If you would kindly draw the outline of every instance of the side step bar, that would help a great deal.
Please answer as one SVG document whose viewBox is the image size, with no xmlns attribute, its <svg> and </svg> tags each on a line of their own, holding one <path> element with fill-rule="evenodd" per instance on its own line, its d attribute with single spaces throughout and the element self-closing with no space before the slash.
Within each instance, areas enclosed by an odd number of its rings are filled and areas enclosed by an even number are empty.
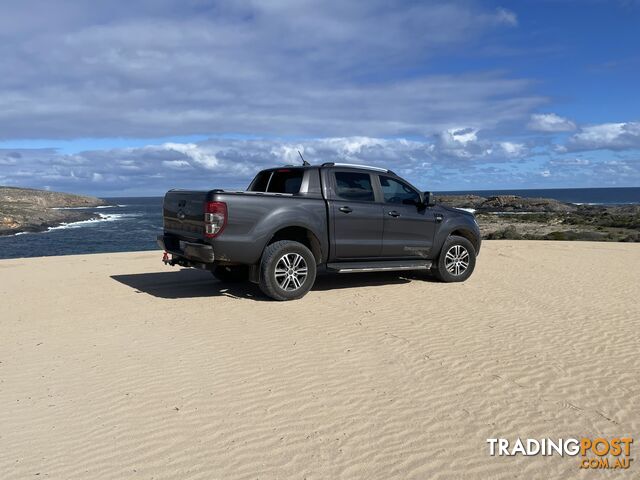
<svg viewBox="0 0 640 480">
<path fill-rule="evenodd" d="M 430 269 L 432 265 L 432 261 L 428 260 L 421 260 L 417 261 L 385 261 L 361 262 L 328 263 L 326 266 L 327 270 L 339 273 L 352 273 L 371 272 L 392 271 L 415 270 L 425 270 Z"/>
</svg>

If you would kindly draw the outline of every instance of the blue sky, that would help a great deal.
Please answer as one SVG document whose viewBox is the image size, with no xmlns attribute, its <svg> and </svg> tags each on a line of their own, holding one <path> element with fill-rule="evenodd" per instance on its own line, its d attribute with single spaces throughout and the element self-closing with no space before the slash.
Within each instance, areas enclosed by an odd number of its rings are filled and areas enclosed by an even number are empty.
<svg viewBox="0 0 640 480">
<path fill-rule="evenodd" d="M 294 0 L 228 2 L 201 0 L 70 1 L 4 0 L 0 10 L 0 184 L 44 188 L 108 196 L 161 194 L 167 188 L 244 188 L 257 169 L 297 161 L 298 148 L 310 162 L 339 161 L 387 166 L 410 179 L 415 185 L 431 190 L 568 187 L 640 186 L 640 2 L 632 0 L 442 1 L 388 2 L 373 0 L 359 2 Z"/>
</svg>

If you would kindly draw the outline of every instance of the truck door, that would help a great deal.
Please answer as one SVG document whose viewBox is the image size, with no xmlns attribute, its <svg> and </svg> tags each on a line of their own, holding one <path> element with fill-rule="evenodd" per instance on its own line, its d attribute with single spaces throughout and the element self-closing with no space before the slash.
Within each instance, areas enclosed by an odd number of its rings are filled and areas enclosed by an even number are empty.
<svg viewBox="0 0 640 480">
<path fill-rule="evenodd" d="M 436 227 L 435 217 L 432 210 L 421 206 L 419 193 L 409 185 L 392 176 L 378 175 L 384 201 L 383 208 L 383 238 L 382 257 L 409 257 L 418 258 L 428 256 L 431 251 Z"/>
<path fill-rule="evenodd" d="M 359 171 L 353 171 L 336 169 L 328 175 L 333 184 L 332 196 L 329 200 L 329 209 L 332 215 L 334 252 L 336 259 L 344 260 L 349 259 L 359 259 L 379 256 L 382 248 L 382 238 L 383 222 L 382 205 L 376 202 L 373 186 L 373 179 L 370 173 Z"/>
</svg>

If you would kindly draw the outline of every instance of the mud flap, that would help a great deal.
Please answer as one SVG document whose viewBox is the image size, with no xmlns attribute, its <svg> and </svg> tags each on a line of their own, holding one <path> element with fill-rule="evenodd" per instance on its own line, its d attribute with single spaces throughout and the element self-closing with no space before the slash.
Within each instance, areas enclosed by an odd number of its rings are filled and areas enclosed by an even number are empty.
<svg viewBox="0 0 640 480">
<path fill-rule="evenodd" d="M 251 265 L 249 268 L 249 281 L 252 283 L 258 284 L 260 281 L 260 266 L 261 265 L 257 264 L 255 265 Z"/>
</svg>

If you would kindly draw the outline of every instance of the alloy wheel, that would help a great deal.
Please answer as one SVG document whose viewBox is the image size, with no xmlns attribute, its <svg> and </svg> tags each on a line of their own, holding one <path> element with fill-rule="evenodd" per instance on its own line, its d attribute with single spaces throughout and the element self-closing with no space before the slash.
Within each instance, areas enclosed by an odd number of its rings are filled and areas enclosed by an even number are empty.
<svg viewBox="0 0 640 480">
<path fill-rule="evenodd" d="M 445 268 L 451 275 L 458 276 L 462 275 L 467 269 L 469 265 L 469 252 L 463 245 L 454 245 L 445 253 Z"/>
<path fill-rule="evenodd" d="M 307 265 L 302 255 L 295 253 L 287 253 L 280 258 L 276 264 L 275 271 L 275 278 L 280 288 L 286 291 L 294 291 L 300 288 L 305 282 L 307 275 Z"/>
</svg>

